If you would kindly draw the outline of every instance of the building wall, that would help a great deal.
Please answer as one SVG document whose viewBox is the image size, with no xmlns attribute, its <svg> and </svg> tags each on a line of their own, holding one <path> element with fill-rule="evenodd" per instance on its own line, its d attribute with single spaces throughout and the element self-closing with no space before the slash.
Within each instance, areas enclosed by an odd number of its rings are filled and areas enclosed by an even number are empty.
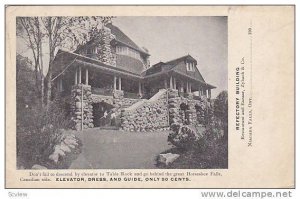
<svg viewBox="0 0 300 199">
<path fill-rule="evenodd" d="M 163 130 L 168 128 L 174 123 L 188 124 L 199 125 L 204 125 L 204 121 L 205 111 L 208 104 L 207 99 L 203 97 L 198 100 L 194 99 L 192 94 L 187 97 L 187 98 L 179 96 L 177 90 L 167 89 L 165 93 L 161 95 L 154 100 L 151 100 L 157 96 L 135 105 L 138 107 L 131 109 L 126 109 L 122 110 L 121 115 L 121 126 L 123 130 L 128 131 L 148 131 Z M 188 107 L 187 110 L 182 110 L 180 105 L 184 105 Z M 160 92 L 165 89 L 161 89 Z"/>
</svg>

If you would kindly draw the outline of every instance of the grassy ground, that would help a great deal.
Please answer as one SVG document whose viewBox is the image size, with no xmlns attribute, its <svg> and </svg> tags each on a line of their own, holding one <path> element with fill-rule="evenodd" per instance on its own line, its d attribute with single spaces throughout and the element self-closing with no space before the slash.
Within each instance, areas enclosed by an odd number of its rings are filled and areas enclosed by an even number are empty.
<svg viewBox="0 0 300 199">
<path fill-rule="evenodd" d="M 174 148 L 167 150 L 162 153 L 175 153 L 180 155 L 181 156 L 177 159 L 171 164 L 167 166 L 163 165 L 157 165 L 159 168 L 164 169 L 224 169 L 228 168 L 228 145 L 226 140 L 220 140 L 213 142 L 209 143 L 209 144 L 205 150 L 206 151 L 198 151 L 193 149 L 185 151 Z"/>
<path fill-rule="evenodd" d="M 72 169 L 152 169 L 156 168 L 156 156 L 160 154 L 163 151 L 169 150 L 171 147 L 166 140 L 170 131 L 163 131 L 142 133 L 138 132 L 124 132 L 116 130 L 106 130 L 94 128 L 86 130 L 82 132 L 76 132 L 76 135 L 83 141 L 83 151 L 75 161 L 74 160 L 70 167 Z"/>
</svg>

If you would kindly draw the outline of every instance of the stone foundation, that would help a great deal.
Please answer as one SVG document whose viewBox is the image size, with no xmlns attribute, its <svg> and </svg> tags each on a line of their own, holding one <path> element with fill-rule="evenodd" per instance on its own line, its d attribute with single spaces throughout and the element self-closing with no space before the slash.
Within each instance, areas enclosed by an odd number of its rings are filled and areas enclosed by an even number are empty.
<svg viewBox="0 0 300 199">
<path fill-rule="evenodd" d="M 205 119 L 208 115 L 208 108 L 210 104 L 206 98 L 202 96 L 197 100 L 193 98 L 192 94 L 188 95 L 186 98 L 178 95 L 178 91 L 170 89 L 167 90 L 163 89 L 158 92 L 154 97 L 148 100 L 124 98 L 124 94 L 123 91 L 117 90 L 114 91 L 112 96 L 95 95 L 91 93 L 91 86 L 82 84 L 72 86 L 71 103 L 71 112 L 72 120 L 74 123 L 74 129 L 78 130 L 82 130 L 82 123 L 81 119 L 83 115 L 83 129 L 94 127 L 93 122 L 93 103 L 97 103 L 104 102 L 113 106 L 116 112 L 116 116 L 121 119 L 121 128 L 126 131 L 150 131 L 166 129 L 170 127 L 174 123 L 200 125 L 205 125 L 206 123 Z M 181 105 L 188 107 L 185 109 L 181 109 Z"/>
</svg>

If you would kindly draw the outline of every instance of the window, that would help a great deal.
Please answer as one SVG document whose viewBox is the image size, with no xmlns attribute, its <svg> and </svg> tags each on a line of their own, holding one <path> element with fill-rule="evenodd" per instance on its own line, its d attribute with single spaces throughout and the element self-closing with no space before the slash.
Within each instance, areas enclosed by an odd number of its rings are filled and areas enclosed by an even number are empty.
<svg viewBox="0 0 300 199">
<path fill-rule="evenodd" d="M 187 71 L 195 71 L 195 63 L 193 62 L 186 62 L 186 65 Z"/>
<path fill-rule="evenodd" d="M 142 60 L 142 59 L 139 52 L 131 48 L 130 48 L 123 46 L 117 46 L 116 49 L 116 53 L 119 54 L 123 55 L 127 55 L 136 59 L 141 60 Z"/>
</svg>

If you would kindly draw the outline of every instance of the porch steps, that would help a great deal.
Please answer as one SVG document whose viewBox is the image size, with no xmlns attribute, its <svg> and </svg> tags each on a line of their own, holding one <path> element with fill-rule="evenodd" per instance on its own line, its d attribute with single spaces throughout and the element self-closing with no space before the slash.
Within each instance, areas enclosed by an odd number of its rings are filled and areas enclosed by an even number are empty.
<svg viewBox="0 0 300 199">
<path fill-rule="evenodd" d="M 147 99 L 143 99 L 126 108 L 123 110 L 128 111 L 133 110 L 137 108 L 143 104 L 147 101 L 149 101 Z"/>
<path fill-rule="evenodd" d="M 136 109 L 141 106 L 145 103 L 149 102 L 153 102 L 161 98 L 161 97 L 166 91 L 166 89 L 160 89 L 157 93 L 148 100 L 146 99 L 142 99 L 142 100 L 137 102 L 130 106 L 124 109 L 126 111 L 131 111 Z"/>
<path fill-rule="evenodd" d="M 166 89 L 160 89 L 155 95 L 151 97 L 148 101 L 151 102 L 155 101 L 161 98 L 161 97 L 166 91 Z"/>
</svg>

